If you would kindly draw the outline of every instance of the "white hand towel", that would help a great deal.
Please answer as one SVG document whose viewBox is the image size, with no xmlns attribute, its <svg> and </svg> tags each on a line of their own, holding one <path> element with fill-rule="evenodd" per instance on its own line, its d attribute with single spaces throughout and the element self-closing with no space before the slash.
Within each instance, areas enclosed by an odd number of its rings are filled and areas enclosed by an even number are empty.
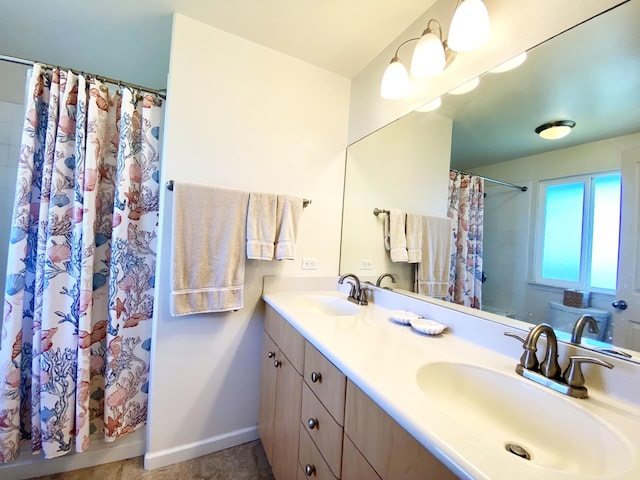
<svg viewBox="0 0 640 480">
<path fill-rule="evenodd" d="M 259 193 L 251 192 L 249 196 L 249 203 L 247 217 L 247 259 L 269 260 L 273 260 L 275 247 L 276 233 L 276 227 L 277 195 L 266 193 Z"/>
<path fill-rule="evenodd" d="M 171 315 L 177 316 L 208 312 L 222 312 L 243 308 L 243 284 L 244 278 L 247 213 L 249 192 L 178 182 L 174 182 L 173 222 L 171 268 L 171 288 L 170 307 Z"/>
<path fill-rule="evenodd" d="M 408 263 L 419 263 L 422 259 L 422 216 L 415 213 L 407 213 L 406 222 L 406 235 Z"/>
<path fill-rule="evenodd" d="M 406 232 L 405 228 L 406 224 L 406 211 L 395 209 L 390 209 L 389 218 L 389 233 L 390 255 L 392 262 L 407 262 L 408 256 L 406 241 Z"/>
<path fill-rule="evenodd" d="M 302 214 L 303 204 L 303 199 L 299 197 L 284 195 L 277 195 L 277 221 L 276 219 L 277 228 L 275 252 L 275 258 L 279 260 L 288 259 L 292 260 L 295 259 L 295 250 L 299 225 Z"/>
<path fill-rule="evenodd" d="M 444 217 L 426 216 L 422 217 L 422 259 L 417 268 L 416 281 L 418 294 L 441 298 L 447 295 L 450 268 L 452 235 L 451 230 L 451 219 Z"/>
</svg>

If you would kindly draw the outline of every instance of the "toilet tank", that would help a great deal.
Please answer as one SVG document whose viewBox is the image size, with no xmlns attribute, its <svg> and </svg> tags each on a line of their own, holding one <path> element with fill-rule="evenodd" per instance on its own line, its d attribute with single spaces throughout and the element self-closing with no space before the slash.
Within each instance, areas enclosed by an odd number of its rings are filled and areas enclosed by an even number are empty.
<svg viewBox="0 0 640 480">
<path fill-rule="evenodd" d="M 605 310 L 590 308 L 578 308 L 565 305 L 559 302 L 549 302 L 549 323 L 554 329 L 566 332 L 571 333 L 574 325 L 578 318 L 583 315 L 591 315 L 596 321 L 600 330 L 598 334 L 592 334 L 586 326 L 582 336 L 602 341 L 608 341 L 607 336 L 610 314 Z"/>
</svg>

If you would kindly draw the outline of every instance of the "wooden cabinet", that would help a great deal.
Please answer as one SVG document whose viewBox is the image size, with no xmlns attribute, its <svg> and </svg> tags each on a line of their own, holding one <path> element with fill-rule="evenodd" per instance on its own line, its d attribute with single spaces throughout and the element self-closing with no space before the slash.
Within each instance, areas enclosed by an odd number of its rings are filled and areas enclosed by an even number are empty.
<svg viewBox="0 0 640 480">
<path fill-rule="evenodd" d="M 382 480 L 453 480 L 458 478 L 429 452 L 356 386 L 348 380 L 345 413 L 345 434 L 353 443 Z M 351 473 L 355 470 L 351 467 L 344 469 L 343 480 L 358 480 L 363 477 L 358 474 L 354 476 L 347 476 L 347 472 Z"/>
<path fill-rule="evenodd" d="M 452 480 L 456 478 L 453 474 L 359 389 L 339 370 L 272 308 L 267 306 L 265 320 L 261 391 L 258 428 L 262 442 L 276 480 L 301 480 L 309 478 L 317 480 Z"/>
<path fill-rule="evenodd" d="M 262 378 L 258 424 L 258 430 L 275 477 L 279 480 L 295 479 L 298 473 L 299 428 L 302 393 L 302 376 L 304 361 L 304 338 L 276 312 L 271 307 L 267 307 L 265 319 L 265 332 L 263 346 Z"/>
<path fill-rule="evenodd" d="M 307 342 L 305 348 L 303 395 L 301 414 L 301 446 L 299 458 L 300 466 L 304 469 L 310 466 L 317 472 L 312 478 L 320 478 L 320 471 L 324 478 L 341 478 L 344 409 L 346 385 L 346 377 L 312 345 Z M 303 441 L 307 443 L 310 441 L 313 447 L 302 448 Z M 332 477 L 327 477 L 327 468 Z M 320 458 L 322 462 L 318 463 Z"/>
</svg>

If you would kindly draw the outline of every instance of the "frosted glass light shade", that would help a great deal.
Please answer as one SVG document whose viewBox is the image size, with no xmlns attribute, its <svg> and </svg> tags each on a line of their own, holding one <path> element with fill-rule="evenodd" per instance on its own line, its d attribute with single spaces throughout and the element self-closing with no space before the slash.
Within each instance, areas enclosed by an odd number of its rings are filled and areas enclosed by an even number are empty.
<svg viewBox="0 0 640 480">
<path fill-rule="evenodd" d="M 495 73 L 501 73 L 509 71 L 514 69 L 524 63 L 527 58 L 527 52 L 525 51 L 520 54 L 493 68 L 488 72 Z"/>
<path fill-rule="evenodd" d="M 481 45 L 489 38 L 490 32 L 490 27 L 488 11 L 482 0 L 463 0 L 454 13 L 449 31 L 448 44 L 449 48 L 457 52 L 467 52 L 473 50 Z"/>
<path fill-rule="evenodd" d="M 397 57 L 394 57 L 391 62 L 387 67 L 384 73 L 382 80 L 380 94 L 382 98 L 393 100 L 405 97 L 409 92 L 410 86 L 408 74 L 404 66 Z"/>
<path fill-rule="evenodd" d="M 437 97 L 437 98 L 417 108 L 416 111 L 424 113 L 429 112 L 436 110 L 441 106 L 442 102 L 441 97 Z"/>
<path fill-rule="evenodd" d="M 429 30 L 421 37 L 416 46 L 413 54 L 411 66 L 411 74 L 416 77 L 420 78 L 424 78 L 433 76 L 444 70 L 446 63 L 444 46 L 439 37 Z"/>
<path fill-rule="evenodd" d="M 571 132 L 573 127 L 575 127 L 575 122 L 570 120 L 561 120 L 547 123 L 540 126 L 535 129 L 535 132 L 541 137 L 548 140 L 555 140 L 560 139 L 566 136 Z"/>
</svg>

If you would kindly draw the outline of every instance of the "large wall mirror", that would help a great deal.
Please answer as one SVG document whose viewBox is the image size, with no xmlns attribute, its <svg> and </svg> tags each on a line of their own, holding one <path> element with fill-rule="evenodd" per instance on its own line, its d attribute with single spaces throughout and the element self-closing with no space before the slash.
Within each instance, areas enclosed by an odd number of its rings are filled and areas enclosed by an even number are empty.
<svg viewBox="0 0 640 480">
<path fill-rule="evenodd" d="M 582 313 L 596 317 L 600 328 L 597 334 L 585 329 L 583 344 L 618 354 L 631 354 L 634 360 L 640 360 L 640 298 L 640 268 L 638 233 L 638 177 L 640 169 L 640 35 L 640 1 L 629 1 L 557 36 L 530 50 L 524 63 L 509 72 L 483 74 L 477 89 L 463 95 L 445 94 L 440 108 L 429 113 L 413 112 L 349 146 L 347 153 L 340 273 L 351 272 L 371 281 L 387 271 L 397 277 L 394 285 L 386 278 L 383 285 L 414 296 L 415 265 L 391 261 L 383 240 L 383 215 L 374 215 L 374 209 L 397 209 L 433 216 L 446 216 L 449 168 L 470 172 L 491 179 L 526 187 L 526 191 L 485 179 L 482 300 L 480 308 L 491 316 L 470 308 L 468 312 L 505 322 L 552 323 L 562 339 L 568 340 L 573 324 Z M 546 281 L 541 269 L 545 225 L 552 224 L 551 214 L 560 212 L 560 237 L 576 242 L 577 256 L 583 253 L 575 280 Z M 599 233 L 619 229 L 608 242 L 619 242 L 622 260 L 618 271 L 617 258 L 609 247 L 600 248 L 609 280 L 599 283 L 593 279 L 598 260 L 583 254 L 598 244 Z M 620 193 L 608 191 L 616 205 L 604 203 L 597 213 L 589 213 L 597 202 L 588 193 L 602 179 L 615 180 L 620 173 L 622 181 L 622 206 L 618 212 Z M 571 202 L 562 197 L 553 205 L 549 185 L 580 183 L 585 186 L 579 195 L 584 201 L 576 212 L 568 210 Z M 536 127 L 547 122 L 566 119 L 577 122 L 571 133 L 560 140 L 544 140 L 535 133 Z M 569 220 L 581 215 L 585 229 L 570 234 Z M 576 289 L 581 308 L 566 304 L 567 289 Z M 625 300 L 629 307 L 624 311 L 611 305 L 618 300 Z M 593 221 L 594 217 L 616 220 L 612 223 Z"/>
</svg>

